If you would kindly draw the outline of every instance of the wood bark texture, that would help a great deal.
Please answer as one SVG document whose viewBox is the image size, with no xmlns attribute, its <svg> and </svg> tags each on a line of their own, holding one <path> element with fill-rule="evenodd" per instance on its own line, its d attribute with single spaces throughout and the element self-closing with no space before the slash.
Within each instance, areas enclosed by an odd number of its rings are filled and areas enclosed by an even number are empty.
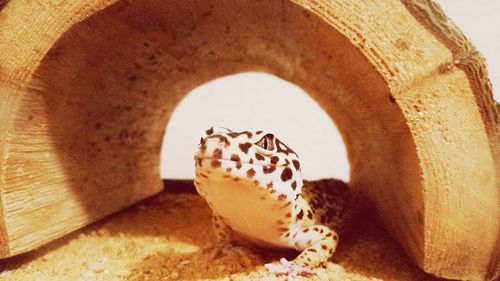
<svg viewBox="0 0 500 281">
<path fill-rule="evenodd" d="M 319 103 L 335 122 L 342 134 L 349 154 L 352 186 L 369 196 L 388 230 L 418 265 L 426 271 L 444 277 L 468 280 L 493 280 L 500 277 L 500 108 L 494 100 L 483 57 L 432 0 L 367 0 L 181 1 L 139 0 L 33 1 L 11 0 L 0 5 L 0 257 L 7 257 L 28 251 L 160 191 L 159 156 L 165 127 L 178 102 L 192 89 L 215 78 L 244 71 L 261 71 L 274 74 L 301 86 Z M 225 104 L 213 104 L 214 111 Z"/>
</svg>

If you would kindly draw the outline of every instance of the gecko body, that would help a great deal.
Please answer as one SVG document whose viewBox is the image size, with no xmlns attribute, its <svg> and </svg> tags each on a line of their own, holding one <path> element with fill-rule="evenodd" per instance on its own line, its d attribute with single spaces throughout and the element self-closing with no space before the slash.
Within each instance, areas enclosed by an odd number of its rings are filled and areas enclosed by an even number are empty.
<svg viewBox="0 0 500 281">
<path fill-rule="evenodd" d="M 230 244 L 236 236 L 242 237 L 259 245 L 271 247 L 296 249 L 301 252 L 292 262 L 282 258 L 279 263 L 267 264 L 266 269 L 277 274 L 298 275 L 306 275 L 311 273 L 311 269 L 325 264 L 337 247 L 339 237 L 336 230 L 343 220 L 349 197 L 348 187 L 344 183 L 334 180 L 324 180 L 312 182 L 303 181 L 301 174 L 301 165 L 297 154 L 271 132 L 257 130 L 236 132 L 223 128 L 209 128 L 201 139 L 195 158 L 196 175 L 195 184 L 198 193 L 204 197 L 213 212 L 213 226 L 219 246 Z"/>
</svg>

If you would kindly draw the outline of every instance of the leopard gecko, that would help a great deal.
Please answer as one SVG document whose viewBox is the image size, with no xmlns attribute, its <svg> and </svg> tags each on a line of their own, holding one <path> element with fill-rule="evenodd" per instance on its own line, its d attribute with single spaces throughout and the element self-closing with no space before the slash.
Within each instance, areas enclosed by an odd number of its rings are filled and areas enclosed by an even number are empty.
<svg viewBox="0 0 500 281">
<path fill-rule="evenodd" d="M 212 223 L 218 245 L 230 245 L 234 239 L 235 235 L 251 241 L 258 245 L 282 248 L 293 248 L 301 252 L 292 262 L 283 258 L 278 262 L 266 264 L 266 269 L 278 275 L 310 275 L 315 267 L 324 266 L 335 250 L 339 241 L 339 237 L 336 230 L 344 219 L 350 196 L 348 185 L 333 179 L 310 182 L 301 178 L 301 165 L 297 154 L 271 132 L 258 130 L 235 132 L 225 128 L 212 128 L 206 131 L 200 142 L 195 158 L 195 167 L 196 175 L 194 183 L 197 191 L 207 202 L 213 212 Z"/>
</svg>

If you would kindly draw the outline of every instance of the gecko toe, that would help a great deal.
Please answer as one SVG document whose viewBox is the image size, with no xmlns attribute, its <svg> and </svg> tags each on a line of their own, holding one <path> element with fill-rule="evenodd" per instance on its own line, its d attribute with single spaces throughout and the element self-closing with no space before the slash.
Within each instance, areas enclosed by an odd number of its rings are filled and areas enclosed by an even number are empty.
<svg viewBox="0 0 500 281">
<path fill-rule="evenodd" d="M 277 276 L 286 275 L 290 277 L 297 276 L 302 276 L 306 277 L 314 275 L 314 272 L 310 269 L 304 266 L 297 264 L 296 265 L 293 261 L 289 261 L 284 258 L 281 258 L 279 262 L 280 263 L 271 263 L 265 264 L 265 268 L 270 272 L 276 274 Z"/>
</svg>

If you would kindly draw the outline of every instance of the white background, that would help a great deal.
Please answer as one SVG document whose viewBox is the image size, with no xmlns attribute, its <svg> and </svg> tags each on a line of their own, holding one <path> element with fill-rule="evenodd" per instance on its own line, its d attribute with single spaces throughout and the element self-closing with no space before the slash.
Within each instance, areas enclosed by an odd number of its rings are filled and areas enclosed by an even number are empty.
<svg viewBox="0 0 500 281">
<path fill-rule="evenodd" d="M 237 130 L 252 128 L 272 129 L 285 143 L 290 145 L 300 155 L 305 179 L 314 179 L 326 177 L 333 177 L 349 180 L 349 168 L 344 145 L 333 123 L 322 109 L 301 89 L 287 82 L 266 74 L 246 73 L 212 81 L 192 91 L 179 105 L 173 114 L 167 128 L 162 151 L 161 174 L 163 178 L 180 178 L 189 179 L 194 177 L 193 157 L 201 132 L 210 126 L 222 126 Z M 500 10 L 500 0 L 438 0 L 448 15 L 474 43 L 481 53 L 486 57 L 496 100 L 500 101 L 500 93 L 496 90 L 500 85 L 500 17 L 496 15 Z M 274 110 L 286 98 L 287 106 L 281 106 L 279 111 Z M 224 105 L 214 108 L 213 104 Z"/>
</svg>

